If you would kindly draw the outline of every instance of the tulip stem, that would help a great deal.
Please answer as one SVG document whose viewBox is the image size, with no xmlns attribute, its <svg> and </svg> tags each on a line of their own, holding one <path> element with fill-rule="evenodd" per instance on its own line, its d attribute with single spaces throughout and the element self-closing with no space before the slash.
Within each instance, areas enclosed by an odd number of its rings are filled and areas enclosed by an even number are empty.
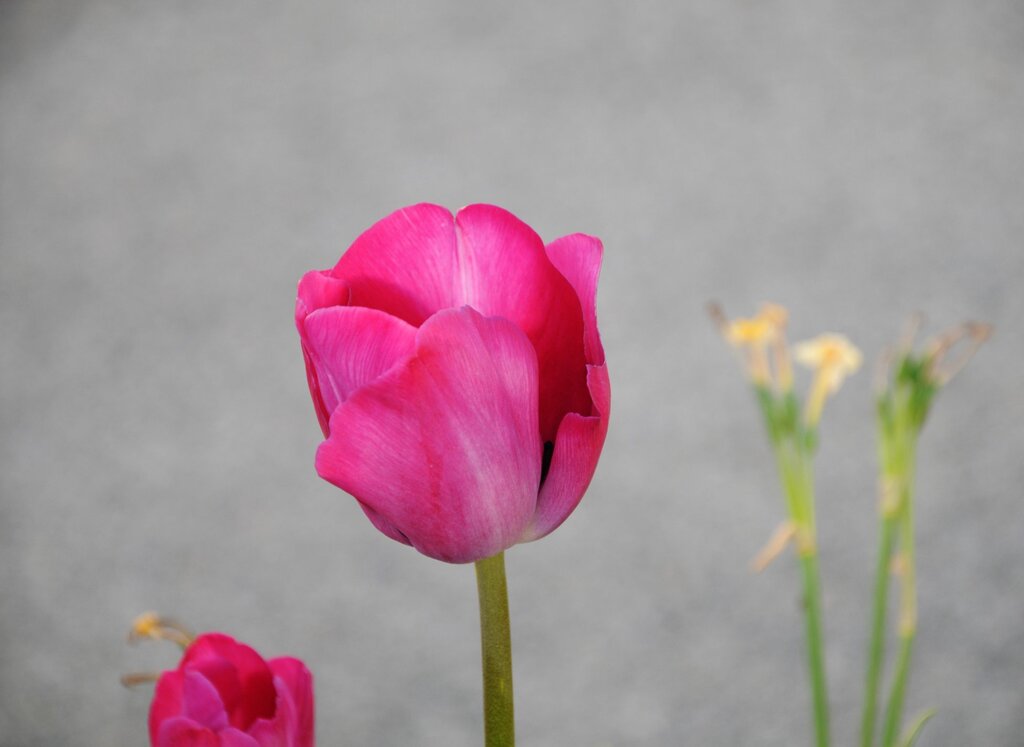
<svg viewBox="0 0 1024 747">
<path fill-rule="evenodd" d="M 503 552 L 475 563 L 480 607 L 485 747 L 513 747 L 515 742 L 514 723 L 511 643 L 507 589 Z"/>
</svg>

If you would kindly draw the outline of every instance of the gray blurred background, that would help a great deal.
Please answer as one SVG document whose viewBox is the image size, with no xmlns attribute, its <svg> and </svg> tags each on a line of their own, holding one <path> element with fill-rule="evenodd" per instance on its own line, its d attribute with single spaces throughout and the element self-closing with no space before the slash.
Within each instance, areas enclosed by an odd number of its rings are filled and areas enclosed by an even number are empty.
<svg viewBox="0 0 1024 747">
<path fill-rule="evenodd" d="M 918 519 L 921 626 L 907 712 L 937 706 L 922 746 L 1024 746 L 1024 296 L 1024 6 L 1017 0 L 798 3 L 794 0 L 671 2 L 72 2 L 0 0 L 0 745 L 144 745 L 149 692 L 119 686 L 121 672 L 170 667 L 177 659 L 171 644 L 125 645 L 130 620 L 150 608 L 238 636 L 264 653 L 301 655 L 316 672 L 320 745 L 474 745 L 482 741 L 474 569 L 431 561 L 375 532 L 350 498 L 317 478 L 311 464 L 319 438 L 291 316 L 296 281 L 305 270 L 330 266 L 359 231 L 403 204 L 493 202 L 514 211 L 547 239 L 578 230 L 601 236 L 607 248 L 598 309 L 613 382 L 613 425 L 593 487 L 575 515 L 550 538 L 508 552 L 521 745 L 799 745 L 811 742 L 797 575 L 791 555 L 756 577 L 747 564 L 783 516 L 782 501 L 756 411 L 737 364 L 704 315 L 709 298 L 742 315 L 771 299 L 790 306 L 794 337 L 843 330 L 874 360 L 913 310 L 928 312 L 932 333 L 969 317 L 994 322 L 997 335 L 941 397 L 922 441 Z M 852 745 L 857 728 L 876 529 L 870 362 L 826 409 L 819 460 L 820 530 L 836 745 Z"/>
</svg>

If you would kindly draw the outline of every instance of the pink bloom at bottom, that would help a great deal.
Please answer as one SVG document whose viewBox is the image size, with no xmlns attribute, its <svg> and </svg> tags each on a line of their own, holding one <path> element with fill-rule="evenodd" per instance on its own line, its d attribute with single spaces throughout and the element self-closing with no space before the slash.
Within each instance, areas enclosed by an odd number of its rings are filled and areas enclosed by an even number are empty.
<svg viewBox="0 0 1024 747">
<path fill-rule="evenodd" d="M 314 705 L 312 675 L 300 660 L 288 657 L 265 660 L 252 648 L 222 633 L 208 633 L 200 636 L 188 646 L 177 669 L 164 672 L 159 679 L 149 713 L 150 742 L 153 747 L 314 747 Z"/>
</svg>

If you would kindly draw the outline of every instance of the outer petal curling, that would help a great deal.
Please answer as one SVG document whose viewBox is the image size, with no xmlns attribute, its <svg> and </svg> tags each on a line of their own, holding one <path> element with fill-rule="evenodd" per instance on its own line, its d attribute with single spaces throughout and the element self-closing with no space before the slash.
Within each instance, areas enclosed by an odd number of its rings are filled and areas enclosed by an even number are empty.
<svg viewBox="0 0 1024 747">
<path fill-rule="evenodd" d="M 349 305 L 350 290 L 345 281 L 334 277 L 330 271 L 323 271 L 315 270 L 306 273 L 301 279 L 298 285 L 295 315 L 296 325 L 300 335 L 304 335 L 302 321 L 310 314 L 318 309 Z"/>
<path fill-rule="evenodd" d="M 560 424 L 548 473 L 539 495 L 536 514 L 524 541 L 541 538 L 555 529 L 570 515 L 582 498 L 594 474 L 607 432 L 610 409 L 610 387 L 603 349 L 598 331 L 596 312 L 596 293 L 604 247 L 598 238 L 582 234 L 573 234 L 553 241 L 545 249 L 553 264 L 565 277 L 578 295 L 583 313 L 586 357 L 588 362 L 587 385 L 593 405 L 588 410 L 567 414 Z"/>
<path fill-rule="evenodd" d="M 423 554 L 450 562 L 471 562 L 494 554 L 518 542 L 535 509 L 541 466 L 541 445 L 538 435 L 538 378 L 536 353 L 523 332 L 506 319 L 485 318 L 469 307 L 437 313 L 418 331 L 415 356 L 372 383 L 358 390 L 336 409 L 331 419 L 329 438 L 317 452 L 317 473 L 381 514 Z"/>
<path fill-rule="evenodd" d="M 584 326 L 584 344 L 587 363 L 593 365 L 600 365 L 606 361 L 598 330 L 596 311 L 596 295 L 603 254 L 603 244 L 598 238 L 584 234 L 573 234 L 558 239 L 547 245 L 546 252 L 552 263 L 573 287 L 581 304 Z"/>
<path fill-rule="evenodd" d="M 580 502 L 593 477 L 607 432 L 610 403 L 610 387 L 606 365 L 588 367 L 588 384 L 594 404 L 593 415 L 587 416 L 571 413 L 565 416 L 559 428 L 550 468 L 539 494 L 535 516 L 522 541 L 539 539 L 557 528 L 572 512 Z"/>
<path fill-rule="evenodd" d="M 295 747 L 312 747 L 314 743 L 314 717 L 315 705 L 312 675 L 303 662 L 293 657 L 280 657 L 267 662 L 275 676 L 275 684 L 278 694 L 278 713 L 285 709 L 289 712 L 289 731 L 293 737 Z"/>
<path fill-rule="evenodd" d="M 329 414 L 355 390 L 372 381 L 413 352 L 415 344 L 416 329 L 398 318 L 377 310 L 357 307 L 334 307 L 321 309 L 310 314 L 304 321 L 307 352 L 315 370 L 324 407 Z"/>
<path fill-rule="evenodd" d="M 318 309 L 347 305 L 350 297 L 350 289 L 344 281 L 331 276 L 330 271 L 310 271 L 303 276 L 298 285 L 295 313 L 295 323 L 300 336 L 308 384 L 316 413 L 324 435 L 328 433 L 330 411 L 325 405 L 316 371 L 308 350 L 305 322 L 306 317 Z"/>
</svg>

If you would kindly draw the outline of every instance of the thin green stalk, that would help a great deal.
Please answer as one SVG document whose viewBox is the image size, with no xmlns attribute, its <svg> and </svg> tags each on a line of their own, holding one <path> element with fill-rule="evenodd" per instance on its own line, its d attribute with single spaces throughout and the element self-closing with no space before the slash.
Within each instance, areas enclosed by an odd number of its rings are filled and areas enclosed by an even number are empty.
<svg viewBox="0 0 1024 747">
<path fill-rule="evenodd" d="M 815 732 L 815 744 L 819 747 L 827 747 L 830 741 L 829 710 L 824 654 L 824 640 L 820 577 L 816 544 L 813 476 L 809 454 L 798 446 L 792 446 L 793 450 L 779 457 L 791 518 L 797 528 L 796 541 L 802 572 L 806 636 Z"/>
<path fill-rule="evenodd" d="M 901 638 L 900 652 L 897 660 L 896 673 L 884 723 L 882 743 L 883 747 L 893 747 L 896 743 L 901 718 L 914 637 L 913 633 Z"/>
<path fill-rule="evenodd" d="M 893 747 L 896 743 L 902 719 L 904 700 L 917 624 L 916 576 L 915 563 L 913 509 L 912 494 L 915 445 L 912 439 L 908 446 L 908 466 L 905 484 L 905 493 L 900 520 L 900 542 L 903 559 L 901 608 L 899 624 L 900 651 L 897 661 L 892 689 L 888 703 L 883 731 L 882 747 Z"/>
<path fill-rule="evenodd" d="M 890 570 L 894 542 L 896 519 L 889 517 L 883 517 L 880 523 L 880 534 L 879 551 L 876 572 L 871 638 L 869 646 L 868 668 L 866 679 L 861 743 L 862 747 L 873 747 L 875 730 L 878 693 L 884 656 L 885 640 L 885 623 L 889 588 Z"/>
<path fill-rule="evenodd" d="M 820 583 L 816 553 L 801 555 L 801 564 L 803 575 L 809 670 L 811 678 L 816 742 L 817 747 L 826 747 L 829 743 L 829 709 L 823 647 L 823 633 Z"/>
<path fill-rule="evenodd" d="M 480 609 L 485 747 L 515 747 L 514 723 L 512 661 L 507 588 L 503 552 L 475 563 Z"/>
<path fill-rule="evenodd" d="M 804 466 L 804 456 L 790 439 L 784 439 L 777 444 L 775 450 L 777 467 L 782 484 L 787 510 L 794 525 L 805 528 L 809 531 L 813 531 L 813 515 L 809 513 L 809 505 L 813 507 L 813 480 L 809 471 Z"/>
</svg>

